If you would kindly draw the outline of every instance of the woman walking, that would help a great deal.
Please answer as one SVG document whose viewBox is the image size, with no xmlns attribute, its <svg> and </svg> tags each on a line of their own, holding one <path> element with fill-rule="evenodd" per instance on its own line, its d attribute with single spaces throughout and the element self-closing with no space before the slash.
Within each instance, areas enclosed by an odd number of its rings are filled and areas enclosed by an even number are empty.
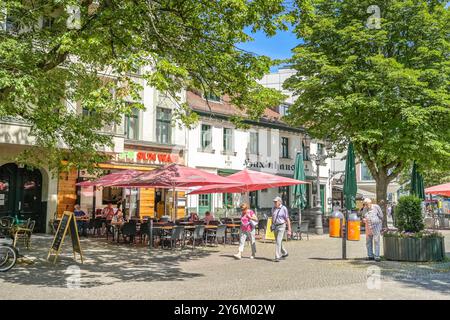
<svg viewBox="0 0 450 320">
<path fill-rule="evenodd" d="M 247 203 L 242 203 L 240 207 L 242 211 L 241 219 L 240 238 L 239 252 L 233 256 L 237 259 L 242 259 L 242 253 L 244 249 L 246 239 L 249 238 L 251 242 L 252 254 L 250 258 L 254 259 L 256 252 L 255 229 L 254 225 L 258 220 L 256 214 L 251 210 L 249 208 Z"/>
</svg>

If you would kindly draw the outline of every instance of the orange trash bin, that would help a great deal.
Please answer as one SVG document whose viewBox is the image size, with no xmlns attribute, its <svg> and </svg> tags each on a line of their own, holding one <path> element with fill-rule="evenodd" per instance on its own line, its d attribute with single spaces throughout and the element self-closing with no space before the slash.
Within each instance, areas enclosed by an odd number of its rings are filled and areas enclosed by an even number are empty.
<svg viewBox="0 0 450 320">
<path fill-rule="evenodd" d="M 344 223 L 344 218 L 342 213 L 340 212 L 334 212 L 330 218 L 329 219 L 329 236 L 338 238 L 342 237 L 341 230 L 342 228 L 341 224 Z"/>
<path fill-rule="evenodd" d="M 347 240 L 352 241 L 359 241 L 360 239 L 360 221 L 359 217 L 355 214 L 351 214 L 348 219 L 347 239 Z"/>
</svg>

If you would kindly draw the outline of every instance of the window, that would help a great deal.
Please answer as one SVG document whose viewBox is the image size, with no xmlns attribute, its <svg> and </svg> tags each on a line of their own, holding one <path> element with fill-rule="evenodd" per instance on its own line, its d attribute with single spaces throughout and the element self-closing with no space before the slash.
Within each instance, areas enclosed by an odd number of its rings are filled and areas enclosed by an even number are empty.
<svg viewBox="0 0 450 320">
<path fill-rule="evenodd" d="M 361 168 L 361 180 L 364 181 L 370 181 L 374 180 L 371 174 L 369 169 L 365 163 L 363 162 L 362 161 L 360 166 Z"/>
<path fill-rule="evenodd" d="M 167 144 L 171 143 L 171 111 L 170 109 L 160 108 L 158 106 L 157 110 L 156 121 L 156 136 L 157 142 L 163 144 Z"/>
<path fill-rule="evenodd" d="M 211 127 L 210 125 L 202 124 L 201 129 L 201 149 L 204 150 L 211 150 L 212 148 L 212 138 Z"/>
<path fill-rule="evenodd" d="M 134 140 L 138 140 L 139 138 L 139 109 L 133 109 L 131 114 L 125 116 L 125 126 L 124 128 L 125 132 L 125 136 L 127 139 Z"/>
<path fill-rule="evenodd" d="M 305 161 L 310 161 L 310 150 L 309 146 L 305 146 L 304 142 L 302 142 L 303 159 Z"/>
<path fill-rule="evenodd" d="M 290 206 L 289 188 L 288 186 L 283 186 L 285 187 L 279 187 L 279 192 L 280 196 L 282 199 L 283 205 L 286 205 L 284 206 L 288 207 Z"/>
<path fill-rule="evenodd" d="M 280 115 L 284 116 L 288 115 L 288 113 L 289 105 L 287 104 L 281 104 L 279 107 L 279 111 Z"/>
<path fill-rule="evenodd" d="M 224 152 L 232 152 L 233 150 L 233 133 L 231 128 L 224 128 L 223 131 L 223 148 Z"/>
<path fill-rule="evenodd" d="M 282 158 L 289 158 L 289 142 L 287 137 L 283 137 L 280 139 L 282 139 L 281 143 L 282 149 Z"/>
<path fill-rule="evenodd" d="M 323 155 L 324 151 L 323 144 L 319 143 L 317 145 L 317 154 L 319 155 Z"/>
<path fill-rule="evenodd" d="M 271 131 L 269 128 L 267 131 L 267 140 L 266 138 L 267 144 L 267 156 L 270 157 L 271 155 L 271 146 L 272 142 L 271 135 Z"/>
<path fill-rule="evenodd" d="M 223 207 L 229 209 L 233 208 L 234 204 L 233 199 L 233 194 L 231 193 L 223 193 Z"/>
<path fill-rule="evenodd" d="M 254 192 L 249 192 L 249 202 L 250 208 L 257 208 L 258 206 L 258 192 L 256 191 L 252 191 Z"/>
<path fill-rule="evenodd" d="M 249 150 L 251 154 L 258 154 L 259 152 L 259 136 L 257 132 L 250 132 L 250 141 Z"/>
<path fill-rule="evenodd" d="M 221 102 L 220 96 L 219 96 L 212 92 L 208 92 L 204 94 L 204 98 L 209 101 L 214 102 Z"/>
<path fill-rule="evenodd" d="M 102 190 L 102 204 L 105 205 L 109 203 L 115 204 L 116 205 L 122 198 L 122 188 L 114 187 L 104 187 Z"/>
</svg>

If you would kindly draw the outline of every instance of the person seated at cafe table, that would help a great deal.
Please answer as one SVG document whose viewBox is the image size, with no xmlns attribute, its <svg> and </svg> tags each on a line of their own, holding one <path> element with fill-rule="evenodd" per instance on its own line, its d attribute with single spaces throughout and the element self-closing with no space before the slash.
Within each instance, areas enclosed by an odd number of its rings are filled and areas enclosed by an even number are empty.
<svg viewBox="0 0 450 320">
<path fill-rule="evenodd" d="M 81 235 L 86 236 L 87 236 L 87 228 L 89 216 L 82 210 L 81 211 L 80 205 L 76 204 L 74 207 L 74 214 L 76 218 L 78 231 Z"/>
<path fill-rule="evenodd" d="M 114 238 L 118 239 L 119 233 L 119 231 L 122 227 L 125 222 L 125 220 L 123 216 L 123 212 L 120 210 L 118 210 L 111 220 L 111 224 L 112 232 L 114 236 Z"/>
<path fill-rule="evenodd" d="M 213 214 L 210 213 L 212 212 L 207 211 L 206 210 L 205 215 L 204 221 L 206 225 L 210 224 L 210 222 L 215 220 L 215 218 Z"/>
<path fill-rule="evenodd" d="M 196 212 L 191 212 L 188 219 L 189 222 L 199 221 L 199 217 Z"/>
<path fill-rule="evenodd" d="M 114 215 L 115 215 L 115 211 L 111 202 L 109 202 L 106 207 L 102 210 L 102 217 L 106 219 L 107 221 L 111 221 Z"/>
</svg>

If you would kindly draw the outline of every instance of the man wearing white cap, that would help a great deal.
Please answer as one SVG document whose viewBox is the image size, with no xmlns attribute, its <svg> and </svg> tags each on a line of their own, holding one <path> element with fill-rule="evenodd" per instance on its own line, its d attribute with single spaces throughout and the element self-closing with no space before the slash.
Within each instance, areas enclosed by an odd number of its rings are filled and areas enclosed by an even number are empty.
<svg viewBox="0 0 450 320">
<path fill-rule="evenodd" d="M 282 243 L 285 231 L 287 225 L 288 233 L 288 238 L 291 234 L 291 226 L 289 217 L 288 210 L 283 204 L 282 206 L 282 201 L 281 197 L 277 196 L 274 200 L 274 206 L 272 210 L 272 224 L 271 228 L 275 235 L 276 245 L 275 262 L 279 262 L 281 258 L 287 258 L 288 254 Z"/>
<path fill-rule="evenodd" d="M 366 226 L 366 244 L 368 255 L 368 259 L 371 260 L 380 261 L 380 239 L 382 226 L 383 214 L 380 206 L 376 204 L 372 204 L 372 200 L 370 198 L 366 198 L 362 201 L 364 206 L 363 209 L 364 217 L 363 221 L 365 222 Z M 375 245 L 375 253 L 374 255 L 373 248 Z"/>
</svg>

